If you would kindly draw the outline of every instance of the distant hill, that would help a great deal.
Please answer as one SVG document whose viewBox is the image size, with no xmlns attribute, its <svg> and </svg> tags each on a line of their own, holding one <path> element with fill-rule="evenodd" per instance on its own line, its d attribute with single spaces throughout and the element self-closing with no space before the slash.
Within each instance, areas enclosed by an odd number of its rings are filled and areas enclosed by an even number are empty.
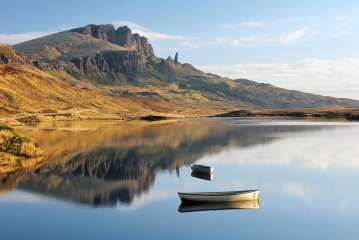
<svg viewBox="0 0 359 240">
<path fill-rule="evenodd" d="M 3 112 L 19 113 L 24 112 L 36 113 L 47 110 L 45 106 L 50 106 L 49 111 L 64 111 L 68 109 L 95 109 L 104 113 L 110 113 L 119 116 L 138 116 L 153 112 L 158 113 L 182 115 L 207 115 L 236 108 L 307 108 L 330 107 L 359 107 L 359 101 L 322 96 L 279 88 L 268 84 L 259 83 L 243 79 L 231 79 L 200 71 L 188 63 L 181 63 L 177 53 L 175 59 L 170 58 L 164 59 L 156 57 L 152 46 L 145 37 L 135 34 L 126 26 L 115 29 L 112 25 L 88 25 L 83 27 L 57 33 L 18 44 L 12 47 L 0 44 L 0 102 L 2 106 Z"/>
</svg>

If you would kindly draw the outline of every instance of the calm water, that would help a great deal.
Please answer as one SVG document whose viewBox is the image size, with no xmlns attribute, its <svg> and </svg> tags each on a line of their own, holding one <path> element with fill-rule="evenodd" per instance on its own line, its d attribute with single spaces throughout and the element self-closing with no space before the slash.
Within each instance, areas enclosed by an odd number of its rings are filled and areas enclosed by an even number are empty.
<svg viewBox="0 0 359 240">
<path fill-rule="evenodd" d="M 40 125 L 19 130 L 35 139 L 44 150 L 48 161 L 35 169 L 6 176 L 0 176 L 0 223 L 1 239 L 203 239 L 357 239 L 359 235 L 359 147 L 358 142 L 359 124 L 345 122 L 297 121 L 281 119 L 255 119 L 249 120 L 229 119 L 219 120 L 196 120 L 147 125 L 136 123 L 125 124 L 113 123 L 58 123 L 54 125 Z M 220 191 L 258 188 L 261 192 L 259 208 L 180 213 L 177 191 Z M 191 177 L 190 166 L 193 162 L 214 165 L 214 174 L 212 182 Z"/>
</svg>

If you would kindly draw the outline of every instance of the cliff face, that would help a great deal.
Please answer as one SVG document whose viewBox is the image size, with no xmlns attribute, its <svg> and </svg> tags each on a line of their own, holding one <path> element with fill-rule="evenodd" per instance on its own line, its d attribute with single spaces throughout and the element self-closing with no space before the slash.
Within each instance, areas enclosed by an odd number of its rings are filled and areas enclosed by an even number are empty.
<svg viewBox="0 0 359 240">
<path fill-rule="evenodd" d="M 116 84 L 135 80 L 135 76 L 146 75 L 149 70 L 146 65 L 149 59 L 155 58 L 152 47 L 146 38 L 137 34 L 133 34 L 130 29 L 126 26 L 115 29 L 113 25 L 87 25 L 87 26 L 58 33 L 23 43 L 14 46 L 17 51 L 36 67 L 42 70 L 50 72 L 65 72 L 70 74 L 79 79 L 90 79 L 105 84 Z M 2 59 L 0 55 L 1 62 L 8 62 L 6 58 Z"/>
<path fill-rule="evenodd" d="M 87 73 L 118 73 L 122 72 L 128 74 L 143 73 L 146 71 L 145 64 L 145 58 L 141 55 L 134 51 L 109 51 L 105 52 L 102 52 L 94 55 L 75 57 L 68 60 L 73 63 L 80 72 Z"/>
<path fill-rule="evenodd" d="M 126 26 L 120 27 L 115 29 L 113 25 L 106 24 L 108 25 L 88 25 L 84 27 L 71 30 L 70 31 L 76 32 L 82 34 L 89 35 L 95 38 L 111 42 L 111 43 L 134 50 L 135 50 L 140 54 L 147 57 L 154 57 L 153 47 L 148 42 L 147 38 L 143 37 L 136 33 L 132 34 L 131 30 Z"/>
<path fill-rule="evenodd" d="M 79 77 L 84 76 L 87 74 L 122 74 L 125 76 L 133 74 L 137 74 L 146 73 L 146 58 L 142 55 L 135 51 L 106 51 L 94 54 L 78 56 L 72 56 L 68 58 L 65 63 L 63 60 L 55 61 L 49 61 L 33 60 L 32 61 L 30 57 L 30 62 L 36 67 L 44 71 L 63 71 Z M 4 57 L 5 61 L 11 61 Z M 0 55 L 0 62 L 1 60 L 1 53 Z"/>
</svg>

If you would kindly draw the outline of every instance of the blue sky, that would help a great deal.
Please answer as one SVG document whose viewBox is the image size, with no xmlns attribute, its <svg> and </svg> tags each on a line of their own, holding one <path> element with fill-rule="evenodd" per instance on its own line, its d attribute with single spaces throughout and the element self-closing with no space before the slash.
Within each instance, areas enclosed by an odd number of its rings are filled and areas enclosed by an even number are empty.
<svg viewBox="0 0 359 240">
<path fill-rule="evenodd" d="M 333 96 L 359 98 L 359 48 L 357 44 L 359 40 L 359 18 L 358 13 L 359 1 L 268 1 L 208 1 L 135 1 L 80 1 L 43 1 L 39 0 L 27 1 L 3 1 L 0 19 L 0 42 L 15 43 L 54 32 L 91 23 L 112 23 L 116 25 L 128 25 L 135 31 L 147 36 L 153 44 L 157 55 L 163 57 L 178 51 L 181 61 L 190 63 L 204 70 L 235 78 L 247 78 L 258 81 L 271 83 L 279 86 Z"/>
</svg>

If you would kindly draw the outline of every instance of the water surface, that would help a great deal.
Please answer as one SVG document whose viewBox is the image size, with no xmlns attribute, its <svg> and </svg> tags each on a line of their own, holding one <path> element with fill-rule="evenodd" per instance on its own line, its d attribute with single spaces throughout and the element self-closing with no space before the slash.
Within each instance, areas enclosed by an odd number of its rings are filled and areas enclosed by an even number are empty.
<svg viewBox="0 0 359 240">
<path fill-rule="evenodd" d="M 303 121 L 284 119 L 228 119 L 175 121 L 160 124 L 96 122 L 42 124 L 18 130 L 32 137 L 45 152 L 46 162 L 37 168 L 0 177 L 0 221 L 1 239 L 195 239 L 356 239 L 359 235 L 358 223 L 359 177 L 359 150 L 357 140 L 359 133 L 359 125 L 355 123 L 328 121 Z M 259 189 L 261 196 L 258 209 L 243 209 L 181 213 L 177 210 L 180 204 L 177 191 L 221 191 Z M 190 167 L 191 163 L 202 163 L 214 166 L 213 180 L 209 181 L 192 177 Z"/>
</svg>

